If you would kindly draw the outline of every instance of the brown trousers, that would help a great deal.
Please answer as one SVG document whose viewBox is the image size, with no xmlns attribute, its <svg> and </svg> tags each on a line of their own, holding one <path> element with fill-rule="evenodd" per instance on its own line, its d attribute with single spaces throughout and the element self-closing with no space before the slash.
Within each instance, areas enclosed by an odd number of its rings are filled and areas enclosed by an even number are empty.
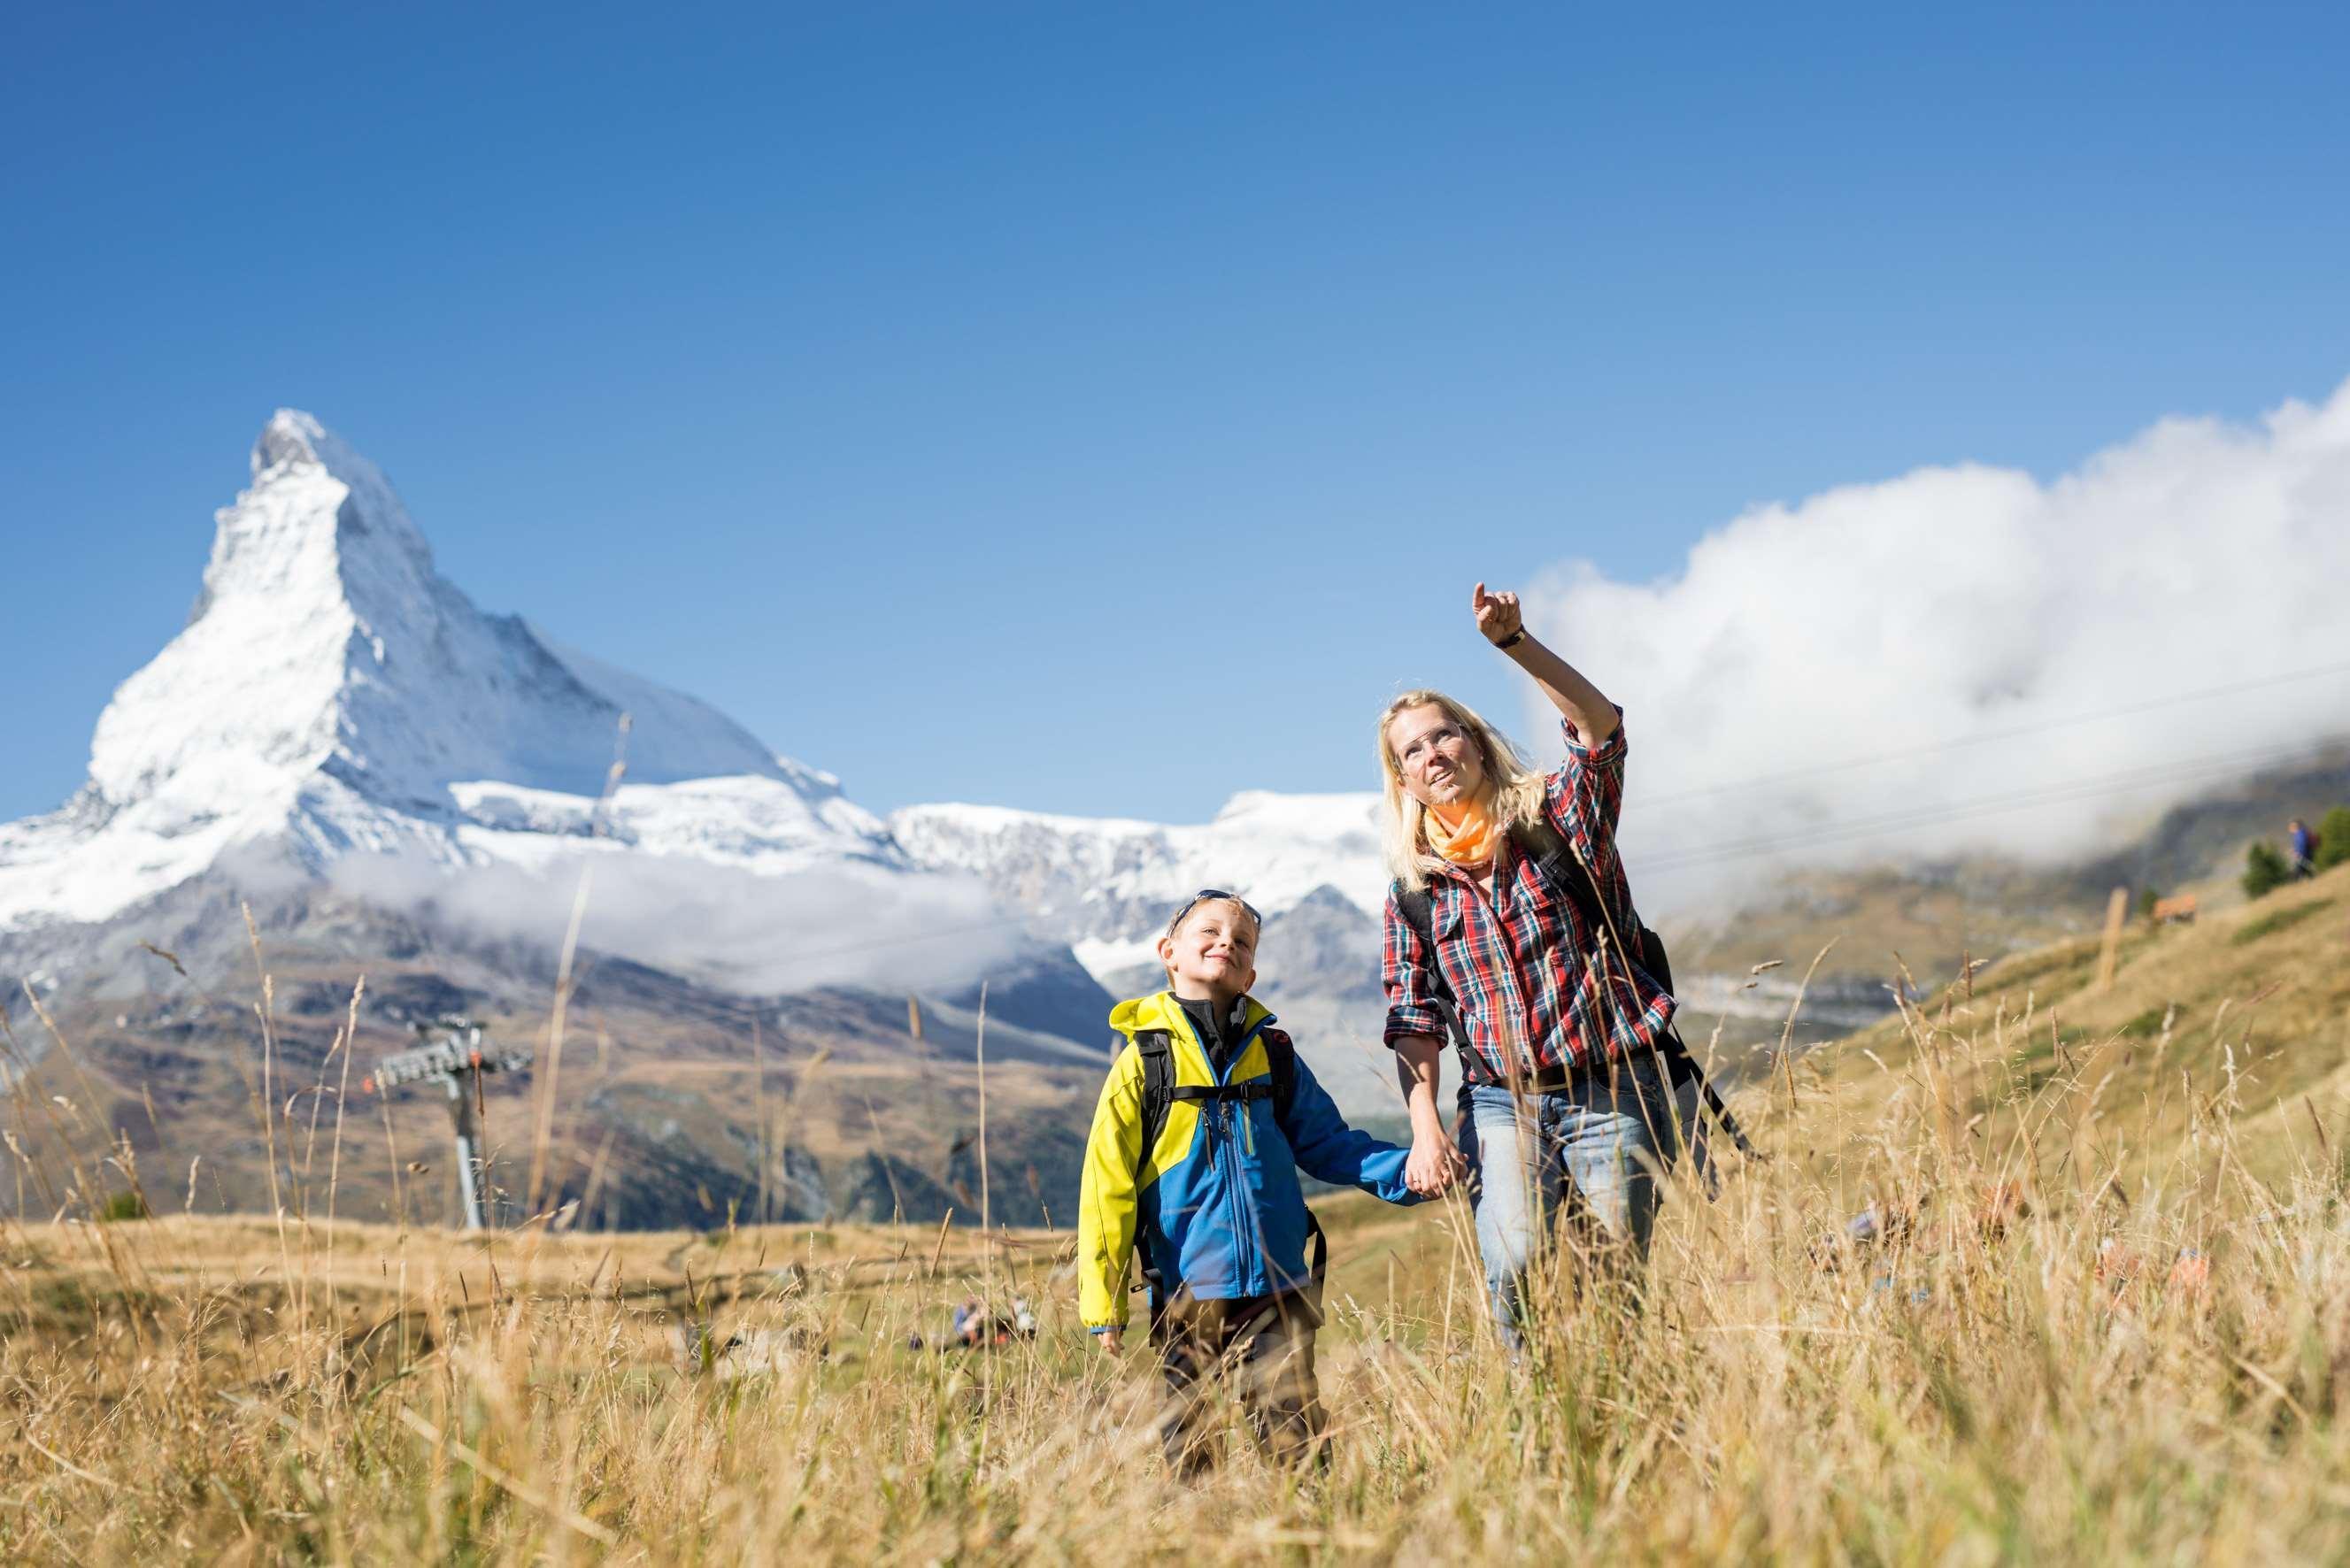
<svg viewBox="0 0 2350 1568">
<path fill-rule="evenodd" d="M 1321 1315 L 1304 1293 L 1202 1301 L 1180 1289 L 1161 1305 L 1153 1321 L 1151 1337 L 1158 1349 L 1171 1403 L 1159 1428 L 1169 1461 L 1180 1475 L 1197 1475 L 1214 1464 L 1220 1396 L 1236 1398 L 1258 1447 L 1277 1463 L 1327 1465 L 1326 1418 L 1319 1403 L 1314 1362 L 1314 1339 Z"/>
</svg>

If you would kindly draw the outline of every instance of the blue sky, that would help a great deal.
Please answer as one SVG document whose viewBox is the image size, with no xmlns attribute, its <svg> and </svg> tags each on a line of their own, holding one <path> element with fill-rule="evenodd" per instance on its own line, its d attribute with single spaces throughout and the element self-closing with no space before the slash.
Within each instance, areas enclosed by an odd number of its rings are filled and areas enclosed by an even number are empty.
<svg viewBox="0 0 2350 1568">
<path fill-rule="evenodd" d="M 2349 375 L 2349 26 L 2339 7 L 1907 13 L 1910 8 L 1468 12 L 1433 7 L 432 8 L 16 6 L 0 30 L 0 192 L 10 217 L 0 423 L 0 525 L 13 587 L 0 636 L 10 701 L 0 819 L 50 807 L 80 782 L 90 727 L 111 690 L 177 630 L 253 434 L 278 404 L 311 409 L 391 472 L 449 575 L 488 609 L 523 611 L 567 641 L 709 699 L 878 808 L 930 798 L 1198 820 L 1236 788 L 1367 788 L 1367 721 L 1399 682 L 1436 682 L 1513 717 L 1515 690 L 1468 629 L 1467 587 L 1584 557 L 1624 581 L 1671 574 L 1692 542 L 1749 504 L 1965 459 L 2056 473 L 2168 412 L 2246 416 Z M 1638 672 L 1567 648 L 1636 708 Z"/>
</svg>

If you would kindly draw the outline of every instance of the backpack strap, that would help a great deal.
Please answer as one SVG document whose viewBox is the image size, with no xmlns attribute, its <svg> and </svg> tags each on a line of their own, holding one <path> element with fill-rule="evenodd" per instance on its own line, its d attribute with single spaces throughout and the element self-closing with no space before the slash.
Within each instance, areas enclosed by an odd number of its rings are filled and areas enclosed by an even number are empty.
<svg viewBox="0 0 2350 1568">
<path fill-rule="evenodd" d="M 1295 1100 L 1297 1061 L 1294 1043 L 1281 1031 L 1262 1031 L 1257 1037 L 1268 1054 L 1268 1078 L 1225 1085 L 1176 1085 L 1172 1034 L 1167 1030 L 1139 1031 L 1133 1038 L 1143 1066 L 1140 1116 L 1141 1137 L 1135 1171 L 1138 1181 L 1165 1127 L 1171 1106 L 1178 1102 L 1195 1103 L 1271 1101 L 1277 1119 L 1285 1123 Z M 1154 1322 L 1164 1297 L 1163 1282 L 1138 1237 L 1135 1254 L 1143 1282 L 1149 1288 Z M 1313 1276 L 1317 1288 L 1326 1266 L 1326 1241 L 1308 1212 L 1316 1251 Z"/>
<path fill-rule="evenodd" d="M 1137 1167 L 1137 1179 L 1164 1130 L 1170 1108 L 1175 1103 L 1244 1103 L 1270 1099 L 1277 1117 L 1285 1121 L 1295 1098 L 1297 1064 L 1294 1042 L 1278 1031 L 1263 1031 L 1258 1037 L 1268 1056 L 1268 1077 L 1236 1084 L 1177 1085 L 1170 1033 L 1164 1030 L 1139 1031 L 1133 1038 L 1143 1066 L 1140 1120 L 1142 1136 Z"/>
<path fill-rule="evenodd" d="M 1174 1087 L 1170 1097 L 1171 1101 L 1183 1103 L 1221 1102 L 1236 1103 L 1275 1099 L 1275 1085 L 1265 1080 L 1255 1080 L 1237 1085 L 1183 1085 Z"/>
<path fill-rule="evenodd" d="M 1550 821 L 1543 818 L 1511 831 L 1545 884 L 1575 906 L 1587 928 L 1614 938 L 1617 925 L 1607 910 L 1594 870 Z M 1704 1107 L 1743 1155 L 1759 1159 L 1759 1154 L 1675 1028 L 1669 1028 L 1657 1047 L 1673 1084 L 1695 1078 Z M 1462 1054 L 1464 1072 L 1474 1058 L 1450 990 L 1433 957 L 1432 898 L 1429 891 L 1397 889 L 1398 910 L 1430 954 L 1430 972 L 1437 988 L 1436 1001 Z M 1637 932 L 1638 963 L 1669 994 L 1675 988 L 1661 937 L 1632 915 L 1629 922 Z"/>
<path fill-rule="evenodd" d="M 1555 889 L 1572 899 L 1586 920 L 1623 950 L 1616 924 L 1606 909 L 1595 870 L 1546 819 L 1521 829 L 1539 875 Z M 1669 1025 L 1656 1045 L 1670 1085 L 1695 1080 L 1703 1106 L 1743 1156 L 1762 1158 L 1692 1054 L 1676 1026 Z M 1674 987 L 1661 937 L 1633 914 L 1628 922 L 1636 932 L 1638 963 L 1669 994 Z"/>
<path fill-rule="evenodd" d="M 1166 1030 L 1139 1031 L 1133 1038 L 1143 1066 L 1140 1110 L 1141 1139 L 1137 1165 L 1138 1179 L 1142 1165 L 1148 1162 L 1165 1127 L 1170 1106 L 1176 1096 L 1171 1034 Z"/>
<path fill-rule="evenodd" d="M 1308 1237 L 1308 1258 L 1307 1301 L 1317 1320 L 1321 1312 L 1328 1258 L 1328 1238 L 1309 1208 L 1306 1211 Z"/>
<path fill-rule="evenodd" d="M 1259 1037 L 1268 1058 L 1270 1096 L 1276 1120 L 1285 1126 L 1295 1103 L 1297 1079 L 1297 1057 L 1294 1042 L 1283 1031 L 1261 1031 Z"/>
<path fill-rule="evenodd" d="M 1142 1167 L 1148 1163 L 1164 1129 L 1176 1092 L 1171 1034 L 1166 1030 L 1139 1031 L 1133 1038 L 1141 1063 L 1140 1137 L 1135 1175 L 1139 1185 Z M 1133 1252 L 1141 1284 L 1149 1292 L 1149 1319 L 1155 1328 L 1165 1297 L 1162 1278 L 1151 1262 L 1141 1235 L 1137 1233 Z"/>
</svg>

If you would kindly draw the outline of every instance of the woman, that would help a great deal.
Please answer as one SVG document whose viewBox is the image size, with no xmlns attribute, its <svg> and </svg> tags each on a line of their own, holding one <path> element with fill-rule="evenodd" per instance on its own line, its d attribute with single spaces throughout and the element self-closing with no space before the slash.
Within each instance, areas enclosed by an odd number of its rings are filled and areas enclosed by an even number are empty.
<svg viewBox="0 0 2350 1568">
<path fill-rule="evenodd" d="M 1513 1350 L 1519 1346 L 1528 1274 L 1569 1195 L 1632 1263 L 1644 1259 L 1659 1199 L 1659 1179 L 1679 1142 L 1658 1056 L 1676 1003 L 1637 962 L 1624 937 L 1639 929 L 1614 842 L 1626 754 L 1619 711 L 1587 680 L 1524 629 L 1518 597 L 1477 586 L 1471 601 L 1479 631 L 1532 677 L 1561 713 L 1567 759 L 1547 777 L 1533 773 L 1503 737 L 1467 707 L 1435 691 L 1412 691 L 1390 704 L 1378 721 L 1389 886 L 1382 970 L 1388 1004 L 1385 1038 L 1396 1052 L 1414 1134 L 1406 1180 L 1423 1194 L 1440 1191 L 1469 1168 L 1438 1110 L 1446 1036 L 1456 1038 L 1469 1086 L 1471 1144 L 1482 1184 L 1476 1231 L 1497 1325 Z"/>
</svg>

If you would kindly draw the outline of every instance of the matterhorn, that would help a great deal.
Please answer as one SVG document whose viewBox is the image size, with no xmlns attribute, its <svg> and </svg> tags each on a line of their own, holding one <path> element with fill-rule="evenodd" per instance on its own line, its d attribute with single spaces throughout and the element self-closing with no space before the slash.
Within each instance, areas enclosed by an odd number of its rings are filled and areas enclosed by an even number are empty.
<svg viewBox="0 0 2350 1568">
<path fill-rule="evenodd" d="M 993 1140 L 1028 1173 L 996 1210 L 1015 1221 L 1074 1201 L 1076 1152 L 1103 1065 L 1107 997 L 1059 941 L 1038 935 L 972 876 L 917 866 L 881 819 L 850 801 L 835 777 L 787 758 L 705 703 L 566 648 L 522 618 L 485 613 L 435 569 L 429 545 L 381 471 L 306 412 L 279 410 L 252 448 L 250 486 L 220 513 L 190 618 L 98 717 L 86 784 L 53 814 L 0 826 L 0 976 L 10 981 L 11 1071 L 66 1097 L 120 1157 L 192 1168 L 185 1201 L 199 1209 L 281 1201 L 294 1173 L 274 1171 L 255 1066 L 265 1051 L 274 1090 L 336 1097 L 343 1122 L 433 1147 L 432 1107 L 348 1104 L 340 1078 L 308 1076 L 347 1049 L 364 1062 L 407 1043 L 409 1025 L 454 1011 L 519 1044 L 546 1044 L 559 988 L 576 1034 L 551 1120 L 555 1191 L 622 1225 L 833 1215 L 936 1220 L 975 1177 L 966 1149 L 980 1051 L 1021 1071 L 995 1095 Z M 400 1194 L 384 1150 L 345 1175 L 362 1207 L 442 1201 L 433 1179 Z M 520 1082 L 488 1106 L 491 1142 L 528 1132 Z"/>
</svg>

